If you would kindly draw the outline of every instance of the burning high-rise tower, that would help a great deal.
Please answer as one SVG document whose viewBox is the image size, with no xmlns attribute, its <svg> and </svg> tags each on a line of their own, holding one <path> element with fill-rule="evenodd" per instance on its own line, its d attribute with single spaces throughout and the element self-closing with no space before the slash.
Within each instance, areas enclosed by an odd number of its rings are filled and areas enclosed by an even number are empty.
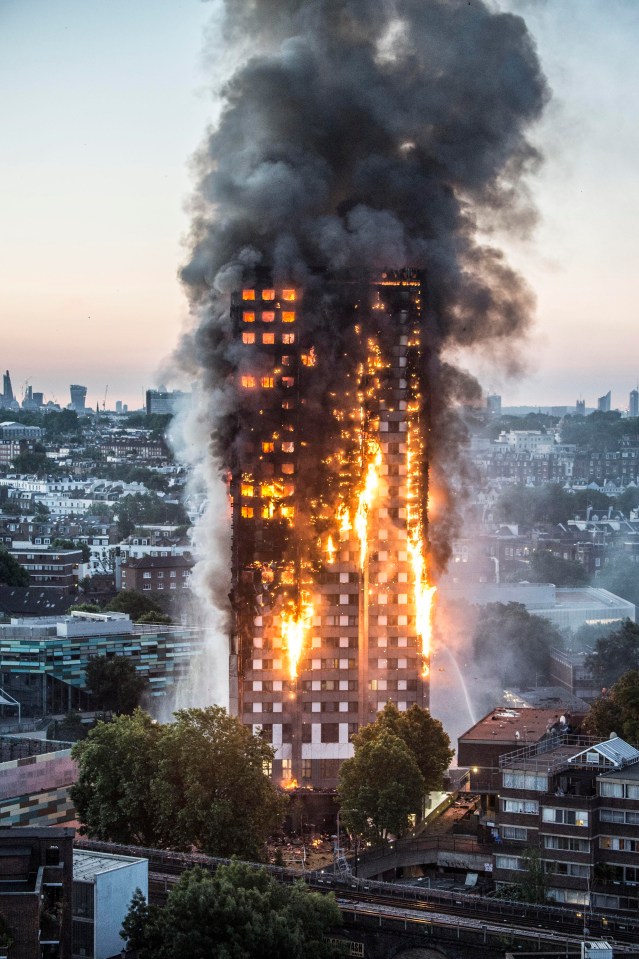
<svg viewBox="0 0 639 959">
<path fill-rule="evenodd" d="M 193 576 L 211 635 L 208 685 L 198 702 L 229 703 L 245 722 L 271 736 L 277 751 L 277 780 L 332 784 L 354 728 L 370 720 L 384 701 L 428 703 L 428 625 L 431 597 L 425 563 L 436 573 L 446 565 L 468 476 L 460 450 L 466 437 L 454 405 L 479 401 L 482 392 L 473 377 L 455 365 L 464 349 L 489 350 L 503 368 L 517 368 L 513 345 L 528 326 L 534 304 L 530 292 L 490 239 L 507 226 L 524 230 L 533 220 L 521 182 L 541 159 L 527 135 L 549 93 L 524 21 L 480 0 L 347 0 L 221 0 L 212 36 L 224 38 L 212 61 L 232 67 L 232 75 L 215 78 L 221 110 L 197 159 L 198 181 L 189 259 L 182 271 L 195 323 L 180 349 L 181 364 L 196 387 L 192 414 L 178 438 L 196 489 L 206 486 L 209 506 L 195 533 L 198 562 Z M 218 676 L 226 659 L 229 577 L 232 612 L 230 701 Z M 230 477 L 233 529 L 230 565 L 228 518 L 219 477 Z"/>
<path fill-rule="evenodd" d="M 235 375 L 240 395 L 230 486 L 233 508 L 233 578 L 234 632 L 231 657 L 231 708 L 272 741 L 276 751 L 274 777 L 284 783 L 335 785 L 340 762 L 351 754 L 350 737 L 390 699 L 402 709 L 413 703 L 427 705 L 431 589 L 426 576 L 426 431 L 422 377 L 423 280 L 416 271 L 379 273 L 367 282 L 340 282 L 334 305 L 343 327 L 350 328 L 350 348 L 341 358 L 341 381 L 325 389 L 327 360 L 313 340 L 312 305 L 307 306 L 304 289 L 256 282 L 235 293 L 232 308 L 235 337 L 242 352 Z"/>
</svg>

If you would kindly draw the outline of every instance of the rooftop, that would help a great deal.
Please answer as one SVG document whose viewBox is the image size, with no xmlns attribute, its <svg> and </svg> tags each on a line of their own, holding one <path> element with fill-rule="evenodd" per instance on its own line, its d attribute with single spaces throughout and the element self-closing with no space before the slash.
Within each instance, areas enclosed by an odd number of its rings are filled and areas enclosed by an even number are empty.
<svg viewBox="0 0 639 959">
<path fill-rule="evenodd" d="M 141 857 L 134 857 L 94 852 L 89 850 L 73 849 L 73 881 L 94 882 L 97 875 L 125 867 L 129 865 L 148 861 Z"/>
<path fill-rule="evenodd" d="M 562 705 L 558 704 L 552 708 L 495 708 L 461 736 L 459 741 L 488 742 L 507 742 L 536 743 L 544 737 L 550 728 L 564 719 L 569 721 L 573 719 L 581 721 L 585 712 L 575 717 L 564 711 Z"/>
</svg>

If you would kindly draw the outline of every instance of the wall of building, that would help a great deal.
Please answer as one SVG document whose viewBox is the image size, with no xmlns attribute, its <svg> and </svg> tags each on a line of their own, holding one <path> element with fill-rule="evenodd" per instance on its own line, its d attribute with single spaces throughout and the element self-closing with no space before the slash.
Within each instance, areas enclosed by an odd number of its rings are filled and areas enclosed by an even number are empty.
<svg viewBox="0 0 639 959">
<path fill-rule="evenodd" d="M 123 864 L 114 870 L 98 873 L 95 884 L 95 959 L 107 959 L 120 953 L 124 942 L 119 933 L 136 889 L 140 889 L 148 901 L 148 860 Z"/>
</svg>

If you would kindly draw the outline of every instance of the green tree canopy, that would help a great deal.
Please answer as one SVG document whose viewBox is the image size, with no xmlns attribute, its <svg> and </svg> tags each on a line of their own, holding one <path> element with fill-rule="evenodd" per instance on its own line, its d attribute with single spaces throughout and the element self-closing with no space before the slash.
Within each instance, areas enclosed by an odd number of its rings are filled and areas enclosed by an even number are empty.
<svg viewBox="0 0 639 959">
<path fill-rule="evenodd" d="M 602 587 L 634 604 L 639 607 L 639 564 L 629 562 L 627 556 L 619 554 L 606 564 L 595 582 L 597 586 Z"/>
<path fill-rule="evenodd" d="M 472 640 L 473 653 L 476 663 L 484 670 L 489 670 L 494 676 L 497 684 L 503 686 L 526 686 L 545 683 L 549 678 L 550 650 L 553 646 L 563 647 L 562 636 L 547 620 L 529 613 L 523 604 L 511 602 L 507 604 L 489 603 L 479 612 Z"/>
<path fill-rule="evenodd" d="M 594 653 L 586 657 L 586 666 L 591 670 L 595 682 L 602 688 L 611 686 L 628 670 L 639 670 L 639 626 L 627 618 L 617 629 L 610 633 L 597 639 Z"/>
<path fill-rule="evenodd" d="M 43 449 L 35 449 L 32 451 L 25 451 L 17 455 L 13 460 L 13 469 L 20 474 L 32 474 L 40 477 L 58 475 L 62 472 L 58 464 L 53 460 L 48 457 Z"/>
<path fill-rule="evenodd" d="M 132 716 L 121 716 L 109 723 L 99 722 L 86 739 L 73 746 L 72 755 L 78 764 L 78 778 L 70 793 L 78 816 L 82 823 L 81 831 L 98 840 L 153 846 L 159 842 L 153 807 L 149 801 L 153 778 L 157 768 L 157 751 L 163 729 L 139 708 Z"/>
<path fill-rule="evenodd" d="M 106 606 L 105 609 L 111 611 L 127 613 L 134 622 L 141 620 L 146 614 L 160 615 L 164 612 L 156 600 L 145 594 L 135 590 L 125 590 L 120 591 Z"/>
<path fill-rule="evenodd" d="M 91 550 L 88 544 L 70 539 L 60 538 L 55 538 L 52 542 L 50 546 L 51 549 L 77 549 L 81 551 L 82 555 L 82 559 L 84 563 L 90 562 Z"/>
<path fill-rule="evenodd" d="M 285 800 L 264 772 L 265 765 L 273 759 L 273 749 L 220 707 L 177 712 L 175 722 L 160 726 L 139 709 L 131 716 L 120 716 L 111 723 L 99 723 L 72 752 L 79 765 L 79 778 L 71 794 L 84 831 L 96 839 L 189 849 L 195 846 L 212 855 L 236 854 L 244 858 L 261 858 L 268 835 L 280 825 Z"/>
<path fill-rule="evenodd" d="M 299 882 L 290 887 L 280 884 L 266 872 L 237 862 L 218 867 L 213 875 L 197 867 L 185 873 L 171 891 L 164 909 L 147 906 L 141 893 L 136 894 L 123 925 L 122 936 L 141 959 L 282 959 L 289 956 L 298 959 L 331 959 L 346 953 L 324 939 L 341 924 L 341 916 L 333 896 L 310 892 L 304 883 Z"/>
<path fill-rule="evenodd" d="M 89 658 L 85 673 L 85 681 L 96 708 L 117 714 L 132 714 L 137 707 L 148 684 L 145 678 L 138 673 L 134 664 L 130 659 L 123 656 L 96 656 Z"/>
<path fill-rule="evenodd" d="M 402 836 L 409 828 L 411 814 L 419 815 L 426 785 L 413 752 L 400 737 L 394 734 L 387 728 L 381 727 L 373 738 L 366 737 L 360 745 L 355 738 L 355 755 L 340 766 L 338 790 L 343 823 L 347 829 L 375 841 L 380 841 L 389 835 Z"/>
<path fill-rule="evenodd" d="M 400 711 L 395 704 L 389 701 L 378 715 L 374 722 L 363 727 L 354 739 L 356 748 L 373 741 L 385 730 L 400 738 L 412 752 L 424 781 L 426 791 L 442 789 L 443 778 L 454 755 L 449 738 L 440 721 L 433 718 L 428 710 L 413 703 L 406 711 Z"/>
<path fill-rule="evenodd" d="M 586 570 L 582 563 L 557 556 L 548 550 L 536 550 L 531 554 L 529 568 L 526 577 L 530 582 L 541 583 L 552 583 L 557 586 L 584 586 L 588 584 L 589 578 Z"/>
<path fill-rule="evenodd" d="M 147 523 L 166 525 L 188 525 L 188 518 L 182 505 L 174 502 L 168 502 L 155 493 L 138 493 L 120 498 L 117 505 L 118 523 L 118 531 L 121 538 L 125 538 L 131 534 L 136 526 Z"/>
<path fill-rule="evenodd" d="M 585 729 L 591 734 L 606 740 L 613 731 L 634 745 L 639 744 L 639 670 L 633 669 L 624 673 L 605 694 L 593 702 L 583 724 Z"/>
<path fill-rule="evenodd" d="M 503 522 L 529 526 L 539 523 L 557 524 L 565 521 L 574 515 L 575 505 L 572 495 L 559 484 L 549 484 L 538 487 L 528 487 L 521 485 L 508 486 L 501 492 L 495 508 L 496 518 Z"/>
<path fill-rule="evenodd" d="M 236 854 L 249 859 L 263 859 L 265 838 L 279 827 L 284 810 L 283 798 L 263 772 L 272 757 L 272 749 L 261 737 L 252 735 L 250 731 L 220 707 L 211 708 L 182 710 L 175 714 L 175 722 L 165 727 L 152 792 L 162 843 L 179 848 L 187 848 L 193 844 L 214 855 L 229 856 Z"/>
<path fill-rule="evenodd" d="M 11 586 L 28 586 L 30 582 L 30 578 L 28 573 L 4 547 L 0 545 L 0 584 Z"/>
</svg>

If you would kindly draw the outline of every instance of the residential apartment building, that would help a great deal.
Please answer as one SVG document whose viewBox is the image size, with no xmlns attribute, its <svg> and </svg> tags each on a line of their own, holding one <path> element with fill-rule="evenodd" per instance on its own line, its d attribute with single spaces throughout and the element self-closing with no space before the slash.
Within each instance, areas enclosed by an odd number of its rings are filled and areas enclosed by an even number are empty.
<svg viewBox="0 0 639 959">
<path fill-rule="evenodd" d="M 158 555 L 144 555 L 138 558 L 126 557 L 121 566 L 121 577 L 122 589 L 142 591 L 180 591 L 191 588 L 191 572 L 194 562 L 190 555 L 169 555 L 170 550 L 166 549 Z"/>
<path fill-rule="evenodd" d="M 72 862 L 73 828 L 0 828 L 0 913 L 4 918 L 13 942 L 10 953 L 11 959 L 71 959 L 71 900 L 73 869 Z"/>
<path fill-rule="evenodd" d="M 230 467 L 233 535 L 232 558 L 234 625 L 231 648 L 231 707 L 252 730 L 259 731 L 274 745 L 273 779 L 287 786 L 335 787 L 341 762 L 353 754 L 352 735 L 372 720 L 390 698 L 403 710 L 413 703 L 428 705 L 427 655 L 417 622 L 416 595 L 425 585 L 413 562 L 422 551 L 425 475 L 420 420 L 422 401 L 419 359 L 423 294 L 421 277 L 412 270 L 376 276 L 350 305 L 353 341 L 363 360 L 345 375 L 319 421 L 309 432 L 308 415 L 317 411 L 313 399 L 327 375 L 316 354 L 302 290 L 260 283 L 237 292 L 232 299 L 233 334 L 242 353 L 235 382 L 246 419 Z M 311 494 L 326 457 L 336 462 L 330 491 L 326 486 Z"/>
<path fill-rule="evenodd" d="M 528 850 L 537 851 L 545 876 L 548 894 L 554 901 L 595 908 L 636 912 L 639 905 L 639 831 L 639 750 L 614 735 L 603 743 L 591 738 L 557 734 L 506 755 L 500 759 L 501 779 L 496 825 L 499 841 L 493 857 L 493 878 L 498 885 L 511 883 L 529 868 Z"/>
<path fill-rule="evenodd" d="M 14 542 L 10 551 L 15 560 L 28 572 L 31 583 L 44 589 L 49 588 L 68 593 L 74 593 L 77 589 L 81 566 L 83 562 L 82 551 L 78 549 L 55 549 L 44 546 L 39 547 L 31 543 L 20 543 Z"/>
</svg>

